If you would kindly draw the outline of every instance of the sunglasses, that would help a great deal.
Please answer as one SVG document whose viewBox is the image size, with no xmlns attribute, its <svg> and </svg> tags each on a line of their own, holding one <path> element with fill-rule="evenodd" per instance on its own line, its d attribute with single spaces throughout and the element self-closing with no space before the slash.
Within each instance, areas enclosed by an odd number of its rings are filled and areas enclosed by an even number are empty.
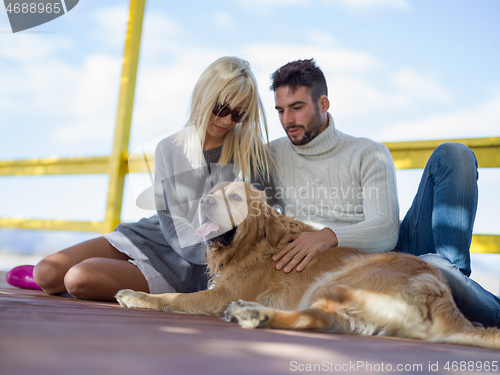
<svg viewBox="0 0 500 375">
<path fill-rule="evenodd" d="M 244 112 L 240 114 L 239 111 L 235 110 L 231 110 L 227 105 L 227 104 L 222 105 L 216 104 L 213 109 L 213 114 L 218 117 L 225 117 L 231 114 L 231 120 L 237 123 L 241 121 L 245 114 L 245 112 Z"/>
</svg>

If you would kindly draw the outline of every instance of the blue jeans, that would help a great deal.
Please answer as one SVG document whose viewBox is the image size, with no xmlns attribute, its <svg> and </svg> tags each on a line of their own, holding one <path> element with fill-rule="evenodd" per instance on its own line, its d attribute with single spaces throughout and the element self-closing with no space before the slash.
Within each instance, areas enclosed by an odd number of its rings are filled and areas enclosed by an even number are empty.
<svg viewBox="0 0 500 375">
<path fill-rule="evenodd" d="M 438 254 L 425 254 L 418 257 L 438 268 L 446 280 L 451 290 L 455 302 L 460 311 L 470 320 L 480 323 L 487 327 L 493 326 L 500 327 L 500 298 L 487 291 L 473 280 L 466 276 L 453 264 L 449 260 Z"/>
<path fill-rule="evenodd" d="M 438 267 L 450 286 L 454 299 L 462 313 L 471 320 L 479 322 L 486 326 L 500 326 L 500 299 L 484 289 L 478 284 L 469 278 L 471 271 L 469 250 L 471 241 L 478 200 L 477 177 L 478 179 L 477 161 L 473 152 L 463 144 L 447 142 L 437 147 L 430 157 L 425 169 L 414 200 L 401 224 L 398 242 L 395 251 L 416 255 Z"/>
</svg>

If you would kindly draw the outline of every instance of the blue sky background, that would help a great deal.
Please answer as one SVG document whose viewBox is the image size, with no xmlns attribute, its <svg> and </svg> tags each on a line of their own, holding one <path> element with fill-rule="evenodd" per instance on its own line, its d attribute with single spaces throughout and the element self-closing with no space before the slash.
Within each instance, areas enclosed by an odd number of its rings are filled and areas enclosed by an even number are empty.
<svg viewBox="0 0 500 375">
<path fill-rule="evenodd" d="M 490 0 L 207 0 L 173 1 L 149 0 L 146 5 L 130 150 L 184 126 L 189 96 L 196 80 L 207 65 L 222 55 L 235 55 L 249 60 L 258 79 L 269 122 L 271 140 L 284 135 L 275 112 L 269 77 L 275 69 L 292 60 L 314 57 L 327 76 L 332 114 L 339 129 L 352 135 L 369 137 L 378 141 L 397 141 L 500 136 L 500 22 L 500 1 Z M 129 2 L 124 0 L 83 0 L 70 12 L 52 22 L 12 35 L 6 12 L 0 6 L 0 160 L 30 158 L 107 155 L 111 152 Z M 78 220 L 103 220 L 107 179 L 103 176 L 68 176 L 64 177 L 0 177 L 0 217 L 18 217 Z M 497 217 L 490 212 L 492 207 L 500 207 L 497 191 L 500 184 L 500 171 L 480 170 L 480 203 L 475 233 L 500 233 Z M 420 177 L 420 171 L 397 171 L 402 215 L 409 206 Z M 134 220 L 149 214 L 134 207 L 133 193 L 127 183 L 122 220 Z M 53 234 L 35 245 L 54 251 L 64 242 L 73 240 L 66 234 Z M 20 231 L 0 231 L 0 250 L 15 243 Z M 22 232 L 25 238 L 38 238 L 36 233 Z"/>
</svg>

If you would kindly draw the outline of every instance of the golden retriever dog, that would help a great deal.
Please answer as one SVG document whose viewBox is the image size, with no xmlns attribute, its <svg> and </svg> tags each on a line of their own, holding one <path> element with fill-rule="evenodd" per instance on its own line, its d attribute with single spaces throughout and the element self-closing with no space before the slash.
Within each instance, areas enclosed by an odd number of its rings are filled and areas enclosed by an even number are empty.
<svg viewBox="0 0 500 375">
<path fill-rule="evenodd" d="M 460 313 L 439 270 L 415 256 L 396 252 L 373 254 L 350 248 L 336 247 L 321 253 L 301 272 L 294 270 L 288 274 L 276 269 L 272 256 L 288 243 L 290 235 L 314 229 L 300 221 L 281 214 L 265 203 L 264 193 L 243 182 L 218 185 L 210 194 L 201 200 L 199 210 L 201 226 L 197 233 L 206 240 L 208 270 L 211 280 L 209 289 L 193 293 L 170 293 L 154 295 L 130 290 L 120 290 L 115 297 L 121 306 L 131 308 L 142 308 L 172 312 L 220 316 L 224 314 L 227 320 L 237 321 L 244 328 L 268 328 L 325 331 L 419 339 L 437 342 L 500 348 L 500 330 L 476 328 Z"/>
</svg>

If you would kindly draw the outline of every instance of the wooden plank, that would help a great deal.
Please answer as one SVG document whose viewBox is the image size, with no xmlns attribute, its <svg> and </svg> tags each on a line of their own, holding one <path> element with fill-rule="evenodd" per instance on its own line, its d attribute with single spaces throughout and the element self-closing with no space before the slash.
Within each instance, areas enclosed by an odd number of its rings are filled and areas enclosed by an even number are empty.
<svg viewBox="0 0 500 375">
<path fill-rule="evenodd" d="M 40 291 L 18 289 L 10 286 L 0 289 L 0 373 L 4 375 L 25 374 L 48 375 L 60 374 L 83 375 L 96 374 L 116 375 L 161 374 L 189 375 L 198 374 L 215 375 L 226 374 L 253 375 L 257 374 L 276 375 L 295 373 L 328 373 L 383 374 L 398 373 L 447 374 L 446 366 L 473 365 L 473 370 L 459 373 L 482 373 L 487 360 L 491 370 L 492 361 L 498 361 L 498 351 L 472 347 L 440 344 L 407 339 L 377 337 L 306 331 L 255 329 L 243 329 L 235 323 L 229 323 L 218 317 L 214 317 L 122 308 L 115 303 L 95 302 L 47 295 Z"/>
</svg>

